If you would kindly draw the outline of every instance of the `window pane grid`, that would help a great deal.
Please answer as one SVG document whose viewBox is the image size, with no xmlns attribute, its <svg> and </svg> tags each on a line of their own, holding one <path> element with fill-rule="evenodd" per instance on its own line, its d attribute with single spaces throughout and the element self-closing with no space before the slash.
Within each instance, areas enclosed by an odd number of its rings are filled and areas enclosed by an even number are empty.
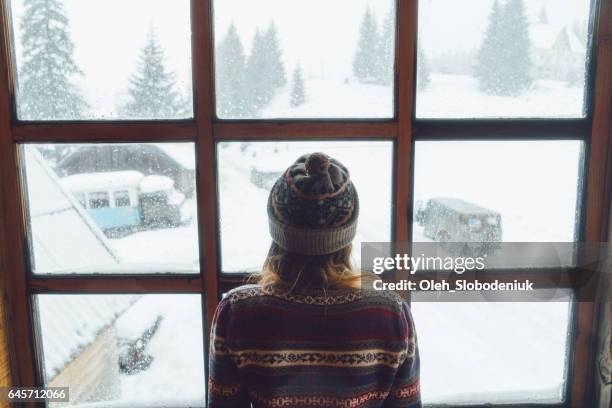
<svg viewBox="0 0 612 408">
<path fill-rule="evenodd" d="M 428 137 L 426 136 L 420 136 L 418 132 L 414 134 L 414 139 Z M 520 131 L 517 131 L 515 137 L 518 138 L 516 139 L 521 138 L 522 131 L 518 130 Z M 149 276 L 142 276 L 143 279 L 146 280 L 150 278 Z M 134 137 L 138 139 L 138 136 L 137 132 L 134 132 Z M 22 138 L 23 139 L 18 139 L 18 138 L 14 136 L 15 141 L 16 140 L 25 140 Z M 507 138 L 513 138 L 514 136 L 515 135 L 511 135 Z M 177 280 L 183 278 L 181 277 L 177 277 Z M 196 77 L 195 81 L 199 81 Z M 35 129 L 37 125 L 35 125 L 33 129 Z M 139 139 L 134 140 L 136 141 L 140 141 Z M 414 122 L 418 124 L 418 121 Z M 212 166 L 208 166 L 211 168 L 212 170 Z M 203 274 L 204 272 L 205 271 L 200 272 Z M 405 176 L 406 178 L 409 176 Z M 402 69 L 401 66 L 400 69 Z M 202 245 L 202 243 L 199 244 Z M 399 123 L 399 118 L 398 121 Z M 18 132 L 13 132 L 16 133 Z M 52 139 L 47 139 L 50 140 Z"/>
</svg>

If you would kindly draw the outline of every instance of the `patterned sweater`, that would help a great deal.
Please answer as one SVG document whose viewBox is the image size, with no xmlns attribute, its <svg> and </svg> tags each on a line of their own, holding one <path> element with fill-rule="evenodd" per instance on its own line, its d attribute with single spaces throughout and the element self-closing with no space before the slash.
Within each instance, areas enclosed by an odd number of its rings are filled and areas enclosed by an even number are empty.
<svg viewBox="0 0 612 408">
<path fill-rule="evenodd" d="M 349 289 L 318 291 L 304 291 L 288 294 L 273 286 L 248 285 L 230 291 L 219 304 L 214 317 L 210 347 L 209 408 L 228 407 L 234 408 L 249 407 L 325 407 L 360 408 L 383 407 L 421 407 L 419 380 L 419 359 L 414 327 L 409 307 L 396 293 Z"/>
</svg>

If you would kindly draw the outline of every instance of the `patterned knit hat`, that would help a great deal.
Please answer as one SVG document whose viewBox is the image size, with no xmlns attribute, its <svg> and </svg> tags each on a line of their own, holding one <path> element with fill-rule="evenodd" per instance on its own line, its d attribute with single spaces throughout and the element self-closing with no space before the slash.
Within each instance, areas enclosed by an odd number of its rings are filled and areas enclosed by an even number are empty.
<svg viewBox="0 0 612 408">
<path fill-rule="evenodd" d="M 301 156 L 275 183 L 270 193 L 268 201 L 268 211 L 270 231 L 273 241 L 288 252 L 306 255 L 320 255 L 332 253 L 349 245 L 355 236 L 359 209 L 358 195 L 352 182 L 347 167 L 323 153 L 313 153 Z"/>
</svg>

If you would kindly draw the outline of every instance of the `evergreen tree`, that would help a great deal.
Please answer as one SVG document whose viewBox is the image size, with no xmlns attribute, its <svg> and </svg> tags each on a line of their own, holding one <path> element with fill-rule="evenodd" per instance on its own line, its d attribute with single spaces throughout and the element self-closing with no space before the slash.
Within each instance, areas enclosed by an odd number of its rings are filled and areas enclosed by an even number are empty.
<svg viewBox="0 0 612 408">
<path fill-rule="evenodd" d="M 69 29 L 69 21 L 64 10 L 63 3 L 59 0 L 24 0 L 24 14 L 20 22 L 21 26 L 23 51 L 19 72 L 19 83 L 18 106 L 20 119 L 50 120 L 65 119 L 78 119 L 82 117 L 87 104 L 72 80 L 83 74 L 73 59 L 74 48 Z"/>
<path fill-rule="evenodd" d="M 368 5 L 361 24 L 358 44 L 353 63 L 353 72 L 360 82 L 369 83 L 375 82 L 379 76 L 379 63 L 377 60 L 380 54 L 379 48 L 380 44 L 377 27 L 376 18 Z"/>
<path fill-rule="evenodd" d="M 234 23 L 231 23 L 226 34 L 217 46 L 216 53 L 216 84 L 217 106 L 217 114 L 223 118 L 241 118 L 248 117 L 250 112 L 246 99 L 247 91 L 245 77 L 246 66 L 244 49 Z"/>
<path fill-rule="evenodd" d="M 267 54 L 268 49 L 266 43 L 266 39 L 258 27 L 253 40 L 252 48 L 246 64 L 246 76 L 245 80 L 248 90 L 248 105 L 257 117 L 261 111 L 272 99 L 276 87 L 274 83 L 279 78 L 274 78 L 272 66 Z"/>
<path fill-rule="evenodd" d="M 382 85 L 389 85 L 393 83 L 394 77 L 394 65 L 395 43 L 395 11 L 393 6 L 387 15 L 383 23 L 382 32 L 380 37 L 379 56 L 378 78 L 377 82 Z"/>
<path fill-rule="evenodd" d="M 164 52 L 158 40 L 155 30 L 151 27 L 147 35 L 145 44 L 141 51 L 137 69 L 130 79 L 128 94 L 130 99 L 125 106 L 125 114 L 131 118 L 177 118 L 184 115 L 184 101 L 177 87 L 174 73 L 166 68 Z"/>
<path fill-rule="evenodd" d="M 530 87 L 532 83 L 531 72 L 532 72 L 531 51 L 532 46 L 529 34 L 529 23 L 525 9 L 524 0 L 508 0 L 504 7 L 502 15 L 502 32 L 504 36 L 502 40 L 503 47 L 497 51 L 499 52 L 498 58 L 502 63 L 500 69 L 501 85 L 498 90 L 500 94 L 505 95 L 514 96 L 519 94 Z"/>
<path fill-rule="evenodd" d="M 295 108 L 301 105 L 305 102 L 305 89 L 303 77 L 301 68 L 299 64 L 298 64 L 295 69 L 293 74 L 292 83 L 291 95 L 290 102 L 291 107 Z"/>
<path fill-rule="evenodd" d="M 286 85 L 286 77 L 284 65 L 282 61 L 282 52 L 280 48 L 280 44 L 276 27 L 274 22 L 272 20 L 264 36 L 264 45 L 265 43 L 264 51 L 266 59 L 268 63 L 268 69 L 271 81 L 271 84 L 275 89 Z"/>
<path fill-rule="evenodd" d="M 498 89 L 501 81 L 500 77 L 502 61 L 501 55 L 505 46 L 504 41 L 505 37 L 503 32 L 504 26 L 502 23 L 502 9 L 498 1 L 499 0 L 495 0 L 489 17 L 488 25 L 484 34 L 484 38 L 478 54 L 477 60 L 476 75 L 482 90 L 488 93 L 498 93 Z"/>
<path fill-rule="evenodd" d="M 417 90 L 423 90 L 429 85 L 430 81 L 430 71 L 429 62 L 426 56 L 423 51 L 420 41 L 418 41 L 417 44 Z"/>
</svg>

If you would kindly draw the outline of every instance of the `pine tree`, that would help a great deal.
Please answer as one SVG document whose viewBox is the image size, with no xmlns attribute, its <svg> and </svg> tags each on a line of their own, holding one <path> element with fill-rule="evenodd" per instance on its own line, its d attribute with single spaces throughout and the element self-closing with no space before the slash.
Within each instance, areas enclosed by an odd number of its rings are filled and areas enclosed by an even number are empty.
<svg viewBox="0 0 612 408">
<path fill-rule="evenodd" d="M 502 63 L 501 55 L 505 46 L 504 41 L 505 36 L 503 32 L 504 26 L 502 22 L 502 9 L 498 1 L 499 0 L 495 0 L 489 17 L 488 25 L 484 34 L 484 38 L 478 54 L 476 71 L 475 72 L 481 89 L 488 93 L 498 93 L 501 80 L 500 76 Z"/>
<path fill-rule="evenodd" d="M 244 49 L 234 23 L 231 23 L 226 34 L 216 48 L 216 84 L 217 106 L 217 114 L 223 118 L 243 118 L 249 116 L 250 110 L 247 101 L 247 91 L 245 77 L 246 65 Z"/>
<path fill-rule="evenodd" d="M 305 102 L 305 89 L 302 72 L 300 65 L 298 64 L 295 69 L 293 74 L 291 95 L 290 102 L 291 107 L 295 108 L 301 105 Z"/>
<path fill-rule="evenodd" d="M 269 73 L 271 80 L 271 85 L 276 88 L 286 85 L 286 77 L 284 65 L 282 61 L 282 53 L 275 23 L 272 20 L 265 34 L 264 38 L 265 50 L 264 48 L 265 55 L 269 65 L 268 64 Z"/>
<path fill-rule="evenodd" d="M 429 62 L 422 48 L 420 41 L 418 41 L 417 44 L 417 89 L 420 91 L 426 89 L 430 82 L 430 71 Z"/>
<path fill-rule="evenodd" d="M 76 77 L 83 75 L 73 58 L 74 46 L 70 35 L 69 24 L 62 2 L 58 0 L 24 0 L 24 14 L 21 20 L 21 25 L 23 52 L 19 69 L 19 83 L 18 106 L 20 118 L 34 120 L 80 119 L 87 108 L 87 104 L 73 81 Z"/>
<path fill-rule="evenodd" d="M 503 80 L 498 90 L 500 94 L 504 95 L 515 96 L 521 93 L 530 87 L 532 83 L 531 72 L 532 72 L 531 51 L 532 46 L 529 34 L 529 23 L 525 9 L 524 0 L 508 0 L 504 7 L 502 15 L 502 32 L 504 36 L 502 40 L 503 47 L 499 50 L 498 58 L 501 62 L 500 71 L 500 76 Z"/>
<path fill-rule="evenodd" d="M 251 51 L 246 64 L 246 74 L 245 81 L 248 92 L 248 99 L 247 103 L 252 109 L 255 116 L 259 116 L 261 110 L 272 100 L 276 86 L 274 85 L 275 79 L 272 75 L 272 71 L 271 62 L 268 58 L 266 40 L 258 27 L 254 36 Z"/>
<path fill-rule="evenodd" d="M 380 37 L 379 54 L 379 62 L 377 82 L 382 85 L 389 85 L 393 83 L 394 77 L 394 65 L 395 43 L 395 11 L 392 3 L 392 8 L 388 13 L 383 23 L 382 32 Z"/>
<path fill-rule="evenodd" d="M 379 50 L 380 41 L 378 37 L 378 33 L 376 19 L 368 5 L 361 24 L 358 44 L 353 63 L 353 72 L 359 81 L 366 83 L 376 82 L 377 78 L 377 73 L 379 65 L 376 58 L 380 55 Z"/>
<path fill-rule="evenodd" d="M 175 74 L 167 69 L 163 50 L 158 40 L 155 30 L 151 27 L 147 35 L 145 44 L 141 51 L 137 69 L 130 79 L 128 94 L 130 99 L 125 106 L 125 114 L 131 118 L 143 118 L 154 119 L 177 118 L 184 115 L 184 102 L 180 93 L 177 89 Z"/>
</svg>

